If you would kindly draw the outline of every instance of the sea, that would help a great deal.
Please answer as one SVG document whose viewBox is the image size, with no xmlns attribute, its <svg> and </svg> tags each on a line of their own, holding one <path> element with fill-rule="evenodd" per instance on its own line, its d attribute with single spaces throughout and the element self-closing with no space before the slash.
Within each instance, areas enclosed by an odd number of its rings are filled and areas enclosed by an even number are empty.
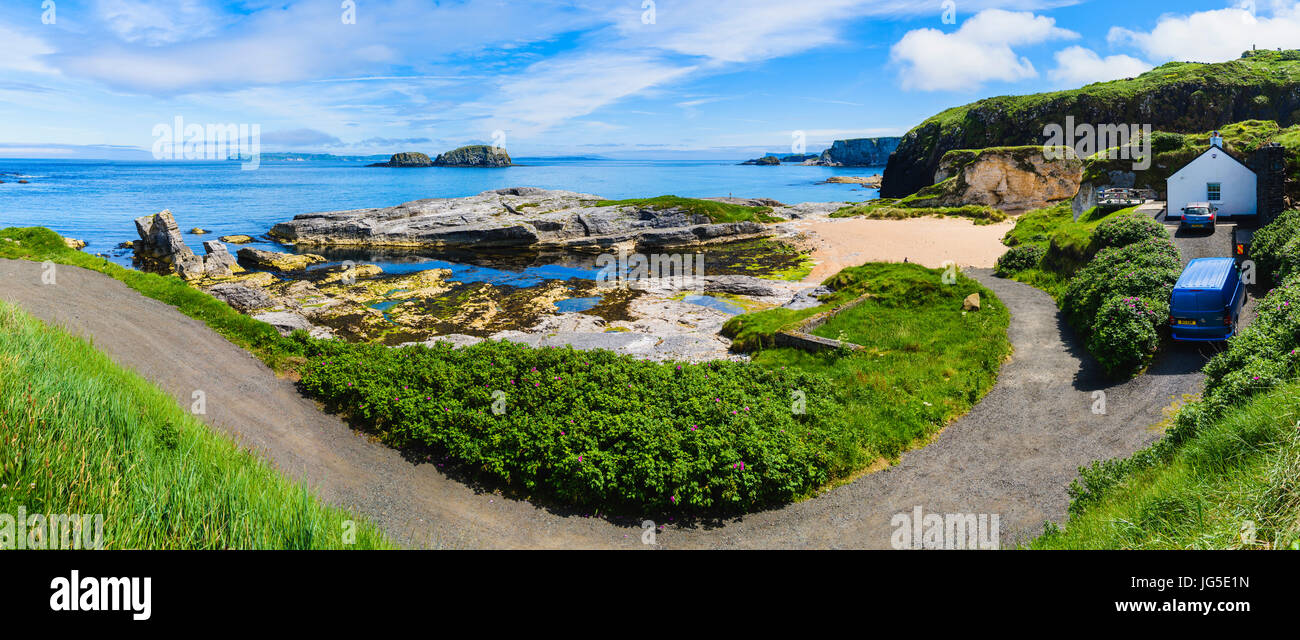
<svg viewBox="0 0 1300 640">
<path fill-rule="evenodd" d="M 115 248 L 125 241 L 138 239 L 133 219 L 169 208 L 184 233 L 197 226 L 210 232 L 206 235 L 184 234 L 187 245 L 203 256 L 202 242 L 224 235 L 245 234 L 258 239 L 248 246 L 291 253 L 295 250 L 262 237 L 273 225 L 303 213 L 391 206 L 423 198 L 471 196 L 492 189 L 522 186 L 569 190 L 615 199 L 661 196 L 770 198 L 786 203 L 843 201 L 855 202 L 878 198 L 878 191 L 851 184 L 823 184 L 834 175 L 865 176 L 882 173 L 880 168 L 839 168 L 791 165 L 775 167 L 738 165 L 735 160 L 692 160 L 686 161 L 520 158 L 509 168 L 434 168 L 400 169 L 367 167 L 361 162 L 329 161 L 263 161 L 256 170 L 241 170 L 239 162 L 115 161 L 0 159 L 0 226 L 45 226 L 65 236 L 86 241 L 85 251 L 131 267 L 131 251 Z M 523 285 L 550 278 L 595 277 L 591 265 L 548 263 L 493 265 L 459 256 L 425 252 L 412 255 L 350 255 L 346 258 L 378 264 L 388 273 L 431 268 L 452 268 L 456 279 Z"/>
</svg>

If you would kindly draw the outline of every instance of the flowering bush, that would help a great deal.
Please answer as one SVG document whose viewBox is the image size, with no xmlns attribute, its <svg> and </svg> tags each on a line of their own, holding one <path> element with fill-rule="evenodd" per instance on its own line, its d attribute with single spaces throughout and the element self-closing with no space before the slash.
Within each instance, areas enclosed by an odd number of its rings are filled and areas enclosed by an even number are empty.
<svg viewBox="0 0 1300 640">
<path fill-rule="evenodd" d="M 1205 398 L 1213 413 L 1300 375 L 1300 275 L 1269 292 L 1258 304 L 1255 319 L 1229 342 L 1228 349 L 1215 356 L 1205 367 Z"/>
<path fill-rule="evenodd" d="M 1281 214 L 1272 222 L 1254 233 L 1250 249 L 1250 258 L 1255 261 L 1258 271 L 1265 282 L 1278 283 L 1282 282 L 1300 266 L 1300 253 L 1294 241 L 1300 234 L 1300 210 L 1291 210 Z"/>
<path fill-rule="evenodd" d="M 1108 248 L 1122 247 L 1150 239 L 1168 239 L 1168 234 L 1164 225 L 1144 214 L 1132 213 L 1108 218 L 1097 226 L 1092 235 L 1092 250 L 1097 251 Z"/>
<path fill-rule="evenodd" d="M 1142 368 L 1154 354 L 1160 343 L 1158 327 L 1162 326 L 1168 314 L 1168 303 L 1139 297 L 1117 297 L 1109 299 L 1103 304 L 1096 317 L 1087 345 L 1090 352 L 1094 354 L 1108 374 L 1114 376 L 1130 374 Z"/>
<path fill-rule="evenodd" d="M 298 338 L 307 341 L 311 354 L 300 378 L 303 388 L 391 443 L 439 458 L 445 456 L 534 495 L 547 495 L 581 505 L 654 511 L 749 509 L 799 498 L 832 479 L 833 447 L 851 435 L 851 425 L 836 413 L 829 382 L 822 376 L 743 363 L 715 362 L 700 365 L 643 361 L 609 352 L 528 347 L 508 342 L 486 342 L 463 349 L 417 347 L 396 348 Z"/>
<path fill-rule="evenodd" d="M 1062 308 L 1073 327 L 1086 337 L 1093 331 L 1100 308 L 1104 302 L 1115 297 L 1145 298 L 1149 300 L 1168 301 L 1171 292 L 1181 273 L 1181 263 L 1177 249 L 1167 237 L 1146 240 L 1122 247 L 1104 249 L 1071 280 L 1062 298 Z"/>
<path fill-rule="evenodd" d="M 1005 278 L 1038 266 L 1046 252 L 1043 247 L 1036 245 L 1019 245 L 1011 248 L 998 259 L 995 266 L 995 272 L 997 276 Z"/>
</svg>

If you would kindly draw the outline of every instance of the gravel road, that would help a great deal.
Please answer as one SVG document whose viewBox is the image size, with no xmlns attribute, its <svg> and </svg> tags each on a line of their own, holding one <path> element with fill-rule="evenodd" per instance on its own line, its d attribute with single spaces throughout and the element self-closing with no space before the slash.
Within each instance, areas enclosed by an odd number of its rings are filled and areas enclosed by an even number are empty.
<svg viewBox="0 0 1300 640">
<path fill-rule="evenodd" d="M 1080 466 L 1097 459 L 1126 455 L 1154 441 L 1165 406 L 1201 387 L 1200 368 L 1214 347 L 1173 347 L 1160 356 L 1147 374 L 1120 384 L 1107 383 L 1046 294 L 1021 283 L 995 278 L 988 269 L 970 271 L 1011 309 L 1010 339 L 1015 350 L 993 390 L 969 414 L 950 425 L 930 445 L 905 455 L 899 464 L 797 504 L 720 522 L 669 525 L 656 536 L 658 548 L 890 548 L 893 516 L 919 506 L 927 513 L 999 514 L 1003 548 L 1038 534 L 1047 520 L 1063 521 L 1068 500 L 1065 490 Z M 639 522 L 616 523 L 590 514 L 555 511 L 467 485 L 444 474 L 433 464 L 405 459 L 401 453 L 362 437 L 337 418 L 324 413 L 251 355 L 169 306 L 140 295 L 105 275 L 59 265 L 56 285 L 42 285 L 40 263 L 0 260 L 0 297 L 18 304 L 39 318 L 85 336 L 117 362 L 140 373 L 188 407 L 195 389 L 207 393 L 207 423 L 262 455 L 283 472 L 312 486 L 323 499 L 369 517 L 408 548 L 644 548 Z M 1211 236 L 1176 236 L 1185 258 L 1228 254 L 1228 224 Z M 1105 414 L 1092 411 L 1099 390 L 1105 393 Z"/>
</svg>

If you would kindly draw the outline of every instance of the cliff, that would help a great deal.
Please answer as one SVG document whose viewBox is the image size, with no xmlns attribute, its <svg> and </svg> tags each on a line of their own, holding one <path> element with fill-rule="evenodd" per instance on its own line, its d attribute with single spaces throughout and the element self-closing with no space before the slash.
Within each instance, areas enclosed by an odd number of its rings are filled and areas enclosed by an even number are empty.
<svg viewBox="0 0 1300 640">
<path fill-rule="evenodd" d="M 1284 127 L 1300 123 L 1300 51 L 1256 52 L 1239 60 L 1215 64 L 1171 62 L 1135 78 L 1093 84 L 1079 89 L 1030 95 L 988 98 L 935 115 L 906 134 L 888 163 L 881 197 L 904 197 L 934 183 L 935 171 L 946 153 L 953 150 L 1044 144 L 1043 129 L 1050 124 L 1064 125 L 1067 115 L 1080 124 L 1150 124 L 1157 130 L 1179 133 L 1209 132 L 1227 123 L 1251 120 L 1272 120 Z"/>
<path fill-rule="evenodd" d="M 830 149 L 825 150 L 815 164 L 822 166 L 868 167 L 885 166 L 890 156 L 898 147 L 902 139 L 898 137 L 881 137 L 879 138 L 862 138 L 835 141 Z"/>
<path fill-rule="evenodd" d="M 1063 159 L 1047 159 L 1042 146 L 992 148 L 979 150 L 957 150 L 946 153 L 935 176 L 936 183 L 901 201 L 902 205 L 912 207 L 942 207 L 987 206 L 1006 212 L 1016 213 L 1045 207 L 1071 199 L 1078 193 L 1084 173 L 1084 163 L 1062 148 Z"/>
</svg>

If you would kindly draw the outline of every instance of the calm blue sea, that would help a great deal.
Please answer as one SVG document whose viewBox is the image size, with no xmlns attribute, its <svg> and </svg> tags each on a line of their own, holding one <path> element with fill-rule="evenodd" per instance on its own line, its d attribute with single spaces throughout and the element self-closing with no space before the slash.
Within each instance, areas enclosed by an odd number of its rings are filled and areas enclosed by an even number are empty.
<svg viewBox="0 0 1300 640">
<path fill-rule="evenodd" d="M 258 170 L 241 171 L 237 162 L 143 162 L 0 159 L 0 227 L 39 225 L 87 242 L 87 253 L 107 253 L 117 263 L 130 266 L 130 252 L 114 255 L 113 248 L 123 241 L 137 239 L 133 218 L 170 208 L 184 232 L 198 226 L 213 232 L 207 236 L 186 235 L 187 242 L 200 256 L 202 240 L 229 234 L 262 235 L 274 224 L 306 212 L 389 206 L 421 198 L 469 196 L 487 190 L 515 186 L 529 186 L 585 192 L 615 199 L 671 194 L 688 197 L 733 196 L 771 198 L 788 203 L 815 201 L 860 201 L 877 197 L 878 192 L 853 185 L 817 184 L 834 175 L 873 175 L 882 169 L 787 166 L 775 167 L 739 166 L 733 161 L 657 161 L 518 159 L 520 166 L 501 169 L 429 168 L 417 169 L 368 168 L 359 163 L 263 162 Z M 272 243 L 261 242 L 250 246 L 283 249 Z"/>
</svg>

